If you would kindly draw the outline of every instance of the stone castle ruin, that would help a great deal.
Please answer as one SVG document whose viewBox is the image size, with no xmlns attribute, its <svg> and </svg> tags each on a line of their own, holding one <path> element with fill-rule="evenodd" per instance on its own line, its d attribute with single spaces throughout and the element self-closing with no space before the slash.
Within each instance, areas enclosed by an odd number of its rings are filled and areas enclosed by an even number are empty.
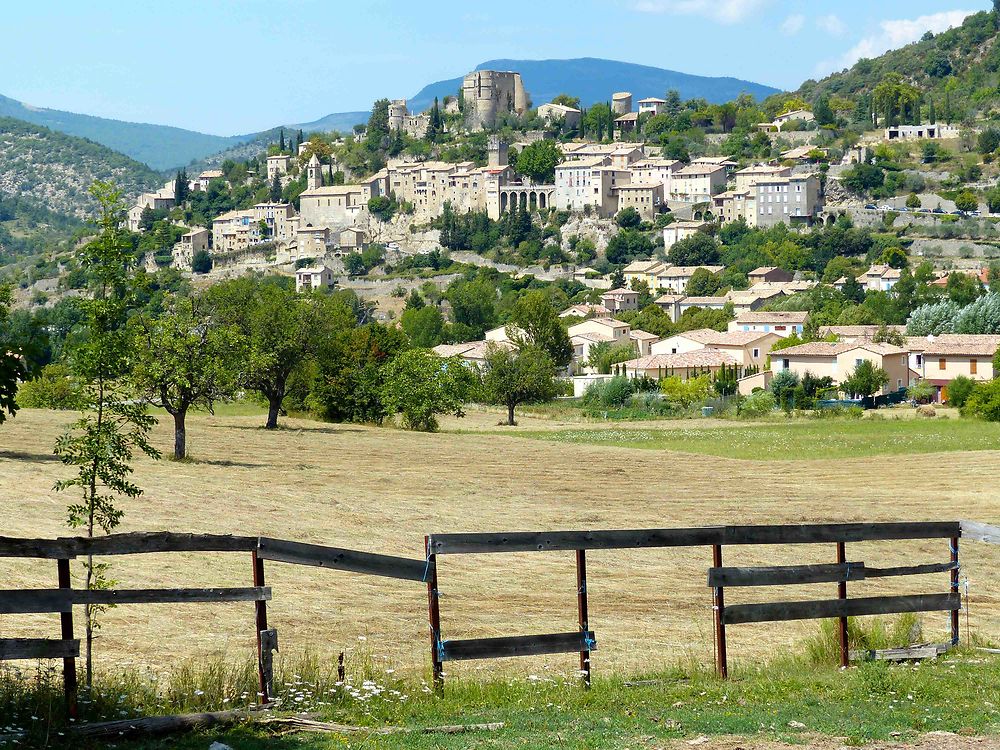
<svg viewBox="0 0 1000 750">
<path fill-rule="evenodd" d="M 430 121 L 430 114 L 411 114 L 408 109 L 406 99 L 399 99 L 390 102 L 388 110 L 388 122 L 390 129 L 400 130 L 415 138 L 422 138 L 426 136 Z"/>
<path fill-rule="evenodd" d="M 528 97 L 519 72 L 480 70 L 469 74 L 463 79 L 462 92 L 464 102 L 466 126 L 470 129 L 487 129 L 495 127 L 499 114 L 510 113 L 521 115 L 528 110 Z"/>
</svg>

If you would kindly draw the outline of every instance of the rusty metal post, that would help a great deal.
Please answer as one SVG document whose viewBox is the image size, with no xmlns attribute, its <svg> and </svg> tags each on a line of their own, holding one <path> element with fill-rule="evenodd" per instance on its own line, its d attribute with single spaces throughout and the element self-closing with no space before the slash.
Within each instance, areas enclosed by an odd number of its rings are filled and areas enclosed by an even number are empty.
<svg viewBox="0 0 1000 750">
<path fill-rule="evenodd" d="M 440 636 L 440 616 L 438 582 L 436 563 L 436 555 L 430 553 L 429 537 L 425 535 L 425 551 L 427 563 L 427 569 L 425 576 L 427 587 L 429 620 L 434 693 L 440 696 L 443 695 L 444 683 L 440 647 L 441 643 Z"/>
<path fill-rule="evenodd" d="M 848 618 L 844 616 L 839 618 L 839 635 L 840 657 L 840 665 L 845 668 L 849 666 Z M 840 564 L 846 564 L 847 560 L 846 555 L 846 543 L 842 542 L 837 542 L 837 562 Z M 843 600 L 847 600 L 847 580 L 838 583 L 838 599 Z"/>
<path fill-rule="evenodd" d="M 68 717 L 78 720 L 76 659 L 72 657 L 63 658 L 64 688 Z M 57 562 L 58 585 L 60 589 L 68 589 L 72 588 L 70 572 L 70 560 L 59 558 Z M 72 608 L 67 612 L 60 613 L 61 635 L 62 640 L 74 640 L 73 616 Z"/>
<path fill-rule="evenodd" d="M 342 683 L 346 681 L 345 654 L 342 650 L 338 656 L 338 681 Z"/>
<path fill-rule="evenodd" d="M 955 537 L 951 539 L 951 562 L 955 565 L 950 573 L 951 592 L 957 596 L 959 593 L 959 538 Z M 958 646 L 960 633 L 959 628 L 959 621 L 960 613 L 958 609 L 951 612 L 951 645 Z M 966 601 L 966 607 L 969 605 Z"/>
<path fill-rule="evenodd" d="M 586 557 L 585 550 L 576 550 L 578 621 L 582 638 L 586 639 L 589 631 L 589 614 L 587 584 Z M 580 651 L 580 669 L 584 687 L 589 690 L 591 683 L 590 643 L 586 643 L 586 649 Z"/>
<path fill-rule="evenodd" d="M 728 668 L 726 648 L 726 638 L 724 617 L 724 587 L 718 586 L 713 588 L 713 603 L 715 628 L 716 661 L 718 676 L 722 679 L 728 679 Z M 722 545 L 713 545 L 713 566 L 719 568 L 723 565 Z"/>
<path fill-rule="evenodd" d="M 265 674 L 263 652 L 262 632 L 268 629 L 267 618 L 266 601 L 255 601 L 255 615 L 259 684 L 260 705 L 271 703 L 268 691 L 267 678 Z M 253 586 L 260 587 L 265 586 L 264 563 L 258 556 L 256 551 L 252 551 L 253 577 Z"/>
</svg>

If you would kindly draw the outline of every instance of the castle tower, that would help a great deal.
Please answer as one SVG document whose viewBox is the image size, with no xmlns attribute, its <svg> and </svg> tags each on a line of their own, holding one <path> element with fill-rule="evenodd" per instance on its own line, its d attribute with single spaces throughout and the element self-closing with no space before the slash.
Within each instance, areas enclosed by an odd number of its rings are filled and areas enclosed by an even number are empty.
<svg viewBox="0 0 1000 750">
<path fill-rule="evenodd" d="M 392 130 L 399 130 L 403 128 L 404 119 L 409 114 L 405 98 L 404 100 L 394 100 L 390 102 L 388 109 L 389 128 Z"/>
<path fill-rule="evenodd" d="M 491 168 L 498 168 L 508 166 L 508 144 L 497 135 L 490 135 L 488 139 L 488 166 Z"/>
<path fill-rule="evenodd" d="M 314 152 L 307 165 L 307 190 L 314 190 L 322 187 L 322 165 Z"/>
<path fill-rule="evenodd" d="M 613 113 L 616 117 L 632 112 L 632 94 L 629 92 L 618 92 L 613 94 L 612 99 L 612 109 Z"/>
</svg>

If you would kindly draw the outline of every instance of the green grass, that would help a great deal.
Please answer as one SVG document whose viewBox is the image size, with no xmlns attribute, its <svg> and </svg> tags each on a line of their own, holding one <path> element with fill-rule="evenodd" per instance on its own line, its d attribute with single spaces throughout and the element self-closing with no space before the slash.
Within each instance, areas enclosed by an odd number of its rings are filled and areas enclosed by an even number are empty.
<svg viewBox="0 0 1000 750">
<path fill-rule="evenodd" d="M 395 684 L 402 696 L 386 691 L 365 699 L 335 699 L 317 711 L 322 719 L 355 725 L 425 727 L 449 724 L 504 722 L 503 730 L 459 735 L 413 734 L 382 736 L 303 735 L 279 737 L 263 729 L 246 727 L 123 745 L 133 750 L 158 748 L 203 748 L 217 739 L 239 750 L 271 748 L 484 748 L 622 748 L 705 735 L 733 735 L 803 744 L 818 736 L 844 737 L 851 744 L 888 739 L 898 733 L 903 740 L 931 730 L 981 734 L 1000 733 L 1000 657 L 958 654 L 917 665 L 864 664 L 845 672 L 812 666 L 799 659 L 786 659 L 762 668 L 735 669 L 731 681 L 721 682 L 706 669 L 675 669 L 645 676 L 646 684 L 629 684 L 621 679 L 596 675 L 591 691 L 583 691 L 572 677 L 547 675 L 482 683 L 462 682 L 447 684 L 443 700 L 431 696 L 418 685 Z"/>
<path fill-rule="evenodd" d="M 593 688 L 582 690 L 576 673 L 531 672 L 520 664 L 497 664 L 499 671 L 484 680 L 447 678 L 443 698 L 433 695 L 426 681 L 413 676 L 400 677 L 362 648 L 348 658 L 346 683 L 336 681 L 336 663 L 307 654 L 278 654 L 275 683 L 276 713 L 306 713 L 316 719 L 362 727 L 403 727 L 417 731 L 395 735 L 282 733 L 261 725 L 245 725 L 113 744 L 127 750 L 198 749 L 220 740 L 235 750 L 349 748 L 588 748 L 608 750 L 708 735 L 731 735 L 804 744 L 817 737 L 843 737 L 852 745 L 899 736 L 904 740 L 931 730 L 1000 735 L 1000 656 L 965 648 L 919 664 L 862 663 L 844 672 L 835 668 L 836 636 L 832 621 L 823 621 L 801 652 L 782 655 L 767 663 L 732 664 L 730 681 L 720 681 L 710 667 L 688 662 L 629 677 L 602 672 L 597 652 Z M 219 659 L 187 663 L 171 675 L 169 685 L 145 672 L 99 673 L 96 691 L 81 700 L 82 719 L 93 721 L 241 707 L 253 701 L 256 682 L 255 665 Z M 0 747 L 108 747 L 106 742 L 83 743 L 66 739 L 58 669 L 47 666 L 20 672 L 0 668 Z M 907 614 L 896 618 L 854 618 L 848 623 L 852 647 L 873 648 L 903 645 L 921 637 L 919 617 Z M 504 723 L 503 729 L 454 735 L 420 733 L 420 729 L 444 725 Z M 29 730 L 19 745 L 3 744 L 3 732 Z"/>
<path fill-rule="evenodd" d="M 887 419 L 840 420 L 828 419 L 710 427 L 650 429 L 622 428 L 594 429 L 589 428 L 516 433 L 520 437 L 576 444 L 587 444 L 657 450 L 669 450 L 741 459 L 769 460 L 821 458 L 825 459 L 880 455 L 918 454 L 953 451 L 1000 450 L 1000 424 L 961 419 L 920 420 L 916 419 Z"/>
</svg>

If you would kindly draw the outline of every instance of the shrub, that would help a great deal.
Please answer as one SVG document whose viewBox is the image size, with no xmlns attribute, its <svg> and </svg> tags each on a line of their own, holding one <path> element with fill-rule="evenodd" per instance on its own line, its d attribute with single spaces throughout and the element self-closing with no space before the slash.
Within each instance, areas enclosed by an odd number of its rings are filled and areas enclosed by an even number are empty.
<svg viewBox="0 0 1000 750">
<path fill-rule="evenodd" d="M 583 401 L 585 405 L 593 407 L 597 406 L 607 408 L 621 408 L 628 403 L 634 391 L 632 383 L 625 376 L 618 376 L 605 380 L 595 381 L 589 385 L 584 394 Z"/>
<path fill-rule="evenodd" d="M 767 415 L 775 409 L 776 405 L 776 400 L 773 394 L 767 391 L 760 390 L 754 392 L 745 399 L 740 407 L 740 415 L 750 418 L 758 418 Z"/>
<path fill-rule="evenodd" d="M 958 408 L 963 408 L 974 390 L 976 386 L 976 382 L 970 378 L 959 374 L 948 386 L 948 398 L 949 404 Z"/>
<path fill-rule="evenodd" d="M 192 261 L 192 270 L 194 273 L 201 274 L 208 273 L 213 268 L 213 262 L 211 257 L 207 251 L 201 250 L 194 254 Z"/>
<path fill-rule="evenodd" d="M 1000 421 L 1000 379 L 996 379 L 990 382 L 976 385 L 971 394 L 966 401 L 962 412 L 963 416 L 974 417 L 996 422 Z"/>
<path fill-rule="evenodd" d="M 930 383 L 924 380 L 920 380 L 910 386 L 907 390 L 907 397 L 919 404 L 926 404 L 933 400 L 936 393 L 936 388 Z"/>
<path fill-rule="evenodd" d="M 80 408 L 81 400 L 79 385 L 71 378 L 69 369 L 65 365 L 49 364 L 44 367 L 38 377 L 20 384 L 16 397 L 17 404 L 24 408 L 36 408 L 66 410 L 74 410 Z"/>
</svg>

